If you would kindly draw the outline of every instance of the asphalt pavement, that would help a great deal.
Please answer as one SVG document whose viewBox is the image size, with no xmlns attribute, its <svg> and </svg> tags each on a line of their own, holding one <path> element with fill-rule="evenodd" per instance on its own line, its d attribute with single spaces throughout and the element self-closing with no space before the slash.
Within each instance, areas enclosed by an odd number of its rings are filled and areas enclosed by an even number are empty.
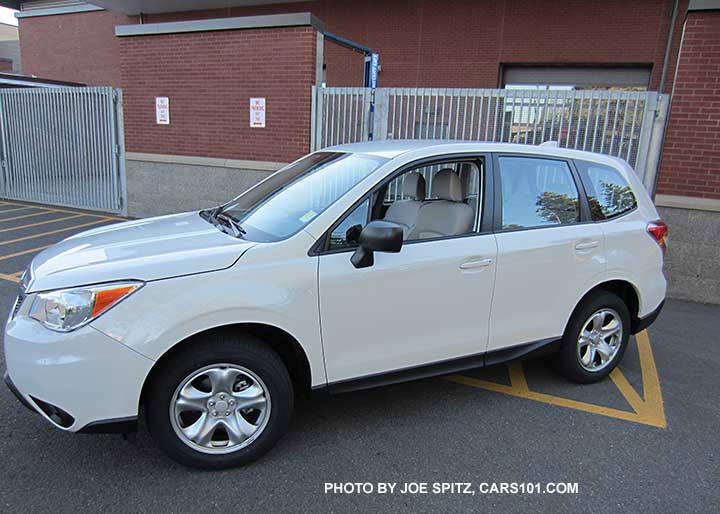
<svg viewBox="0 0 720 514">
<path fill-rule="evenodd" d="M 312 512 L 472 513 L 486 512 L 619 513 L 720 513 L 718 442 L 720 422 L 720 353 L 716 349 L 720 327 L 720 306 L 669 300 L 662 314 L 648 332 L 633 340 L 617 374 L 599 384 L 580 386 L 556 377 L 543 361 L 532 361 L 313 400 L 299 400 L 289 433 L 271 453 L 249 467 L 219 472 L 200 472 L 177 465 L 159 452 L 144 427 L 126 439 L 118 435 L 80 435 L 64 433 L 22 407 L 6 388 L 0 392 L 0 511 L 9 513 L 62 512 Z M 95 213 L 76 213 L 0 201 L 0 317 L 6 318 L 16 295 L 18 276 L 38 249 L 84 229 L 118 221 Z M 387 483 L 396 484 L 392 493 L 379 491 Z M 548 492 L 565 488 L 566 494 Z"/>
</svg>

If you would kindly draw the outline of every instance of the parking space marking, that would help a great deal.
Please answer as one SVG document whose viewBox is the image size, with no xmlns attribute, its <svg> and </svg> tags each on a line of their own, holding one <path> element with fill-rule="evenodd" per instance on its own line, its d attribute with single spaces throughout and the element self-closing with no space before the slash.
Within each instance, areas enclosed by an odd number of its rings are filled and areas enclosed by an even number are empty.
<svg viewBox="0 0 720 514">
<path fill-rule="evenodd" d="M 42 209 L 49 212 L 60 212 L 65 213 L 76 214 L 79 212 L 71 210 L 54 207 L 48 207 L 44 206 L 40 207 L 36 207 L 34 206 L 28 207 L 24 204 L 16 202 L 6 201 L 5 202 L 6 205 L 12 205 L 24 207 L 29 208 Z M 121 217 L 110 215 L 90 213 L 82 213 L 86 216 L 97 217 L 109 220 L 127 221 L 127 219 Z M 0 210 L 0 213 L 9 211 L 4 211 Z"/>
<path fill-rule="evenodd" d="M 46 215 L 52 212 L 53 211 L 40 211 L 42 212 L 38 212 L 29 214 L 20 215 L 8 218 L 0 218 L 0 223 L 18 220 L 20 219 L 24 219 L 37 216 Z"/>
<path fill-rule="evenodd" d="M 11 244 L 27 240 L 46 236 L 58 233 L 86 227 L 102 223 L 108 220 L 103 219 L 98 219 L 96 220 L 78 225 L 40 233 L 22 237 L 7 241 L 0 242 L 0 246 Z"/>
<path fill-rule="evenodd" d="M 38 222 L 25 225 L 16 226 L 0 229 L 0 233 L 6 232 L 28 228 L 36 226 L 68 220 L 78 218 L 83 216 L 83 214 L 75 214 L 55 219 Z"/>
<path fill-rule="evenodd" d="M 20 207 L 8 209 L 0 209 L 0 214 L 5 213 L 13 212 L 22 210 L 33 209 L 40 209 L 36 207 L 30 207 L 24 206 L 26 207 Z M 6 205 L 10 205 L 12 204 L 8 204 Z"/>
<path fill-rule="evenodd" d="M 20 280 L 19 276 L 0 273 L 0 279 L 12 282 L 18 283 L 21 281 Z"/>
<path fill-rule="evenodd" d="M 50 244 L 30 249 L 17 252 L 10 254 L 4 255 L 0 255 L 0 261 L 3 260 L 9 259 L 20 256 L 38 252 L 47 248 L 54 245 Z"/>
<path fill-rule="evenodd" d="M 562 397 L 533 391 L 529 389 L 521 361 L 509 364 L 510 386 L 503 384 L 461 375 L 452 375 L 444 378 L 453 382 L 478 388 L 553 405 L 648 425 L 664 429 L 667 425 L 659 379 L 647 331 L 639 332 L 635 337 L 640 360 L 644 397 L 641 397 L 617 367 L 609 376 L 632 409 L 632 412 L 569 399 Z"/>
</svg>

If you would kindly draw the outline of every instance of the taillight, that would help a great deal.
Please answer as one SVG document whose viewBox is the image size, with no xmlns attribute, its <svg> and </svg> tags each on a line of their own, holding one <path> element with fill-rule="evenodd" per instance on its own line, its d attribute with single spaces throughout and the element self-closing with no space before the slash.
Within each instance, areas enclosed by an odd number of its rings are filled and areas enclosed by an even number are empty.
<svg viewBox="0 0 720 514">
<path fill-rule="evenodd" d="M 667 248 L 665 239 L 668 235 L 669 231 L 668 227 L 666 223 L 660 220 L 656 220 L 651 222 L 647 226 L 647 231 L 650 236 L 655 240 L 662 250 L 663 256 Z"/>
</svg>

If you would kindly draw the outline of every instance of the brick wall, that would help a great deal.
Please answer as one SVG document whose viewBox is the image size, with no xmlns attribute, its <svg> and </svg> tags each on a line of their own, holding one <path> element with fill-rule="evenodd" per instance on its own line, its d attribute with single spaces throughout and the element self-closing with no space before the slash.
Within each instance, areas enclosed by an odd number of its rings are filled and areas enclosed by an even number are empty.
<svg viewBox="0 0 720 514">
<path fill-rule="evenodd" d="M 126 149 L 131 152 L 206 156 L 252 160 L 287 162 L 295 159 L 307 152 L 310 138 L 310 92 L 315 79 L 316 31 L 310 27 L 218 31 L 130 37 L 120 37 Z M 266 128 L 249 128 L 249 97 L 266 97 Z M 169 97 L 171 124 L 158 126 L 155 119 L 155 100 L 157 96 Z"/>
<path fill-rule="evenodd" d="M 120 61 L 119 42 L 114 33 L 115 25 L 135 23 L 135 18 L 117 14 L 107 11 L 95 11 L 82 13 L 22 18 L 19 21 L 22 73 L 50 79 L 71 81 L 93 85 L 107 85 L 120 87 Z"/>
<path fill-rule="evenodd" d="M 13 68 L 13 61 L 9 59 L 1 58 L 0 59 L 0 72 L 12 72 Z"/>
<path fill-rule="evenodd" d="M 658 193 L 673 195 L 720 199 L 720 11 L 689 12 L 687 18 L 677 70 L 675 86 L 658 183 Z"/>
<path fill-rule="evenodd" d="M 365 59 L 364 54 L 339 45 L 329 40 L 325 40 L 324 45 L 324 60 L 326 75 L 326 84 L 330 87 L 360 87 L 364 85 L 364 65 Z"/>
<path fill-rule="evenodd" d="M 539 64 L 554 63 L 577 64 L 652 64 L 651 89 L 658 89 L 674 0 L 610 0 L 591 2 L 584 0 L 433 0 L 368 0 L 361 2 L 334 0 L 318 1 L 152 15 L 147 16 L 149 22 L 310 11 L 326 24 L 327 30 L 372 48 L 380 53 L 382 68 L 379 78 L 379 86 L 426 87 L 497 87 L 500 83 L 500 64 Z M 681 0 L 673 45 L 676 52 L 688 0 Z M 328 79 L 339 80 L 344 76 L 345 60 L 336 65 L 331 60 L 328 64 Z M 666 91 L 671 87 L 672 73 L 668 73 Z M 674 54 L 667 69 L 674 69 Z"/>
</svg>

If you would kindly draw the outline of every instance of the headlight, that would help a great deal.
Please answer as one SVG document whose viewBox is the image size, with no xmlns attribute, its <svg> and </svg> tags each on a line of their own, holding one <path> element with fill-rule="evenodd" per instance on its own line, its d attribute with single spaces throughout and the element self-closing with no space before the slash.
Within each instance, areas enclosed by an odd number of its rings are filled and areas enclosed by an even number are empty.
<svg viewBox="0 0 720 514">
<path fill-rule="evenodd" d="M 74 330 L 88 323 L 130 295 L 142 286 L 143 282 L 118 282 L 114 283 L 39 293 L 35 296 L 28 316 L 38 321 L 51 330 L 66 332 Z"/>
</svg>

